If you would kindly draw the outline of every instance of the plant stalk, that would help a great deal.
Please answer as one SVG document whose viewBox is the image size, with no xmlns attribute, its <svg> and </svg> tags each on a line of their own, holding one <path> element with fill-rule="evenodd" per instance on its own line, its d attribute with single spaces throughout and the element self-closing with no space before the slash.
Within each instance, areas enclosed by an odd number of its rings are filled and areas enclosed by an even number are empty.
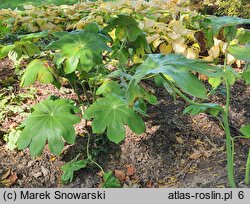
<svg viewBox="0 0 250 204">
<path fill-rule="evenodd" d="M 229 122 L 228 117 L 229 119 L 229 113 L 230 95 L 230 88 L 229 83 L 226 77 L 225 76 L 226 92 L 226 105 L 224 111 L 222 115 L 224 127 L 225 127 L 226 140 L 226 144 L 227 162 L 227 166 L 229 183 L 231 187 L 235 188 L 236 186 L 236 184 L 234 178 L 234 155 L 232 137 L 230 131 Z"/>
<path fill-rule="evenodd" d="M 103 169 L 97 162 L 93 160 L 91 155 L 89 151 L 90 143 L 90 134 L 86 128 L 87 136 L 88 134 L 87 145 L 87 158 L 90 162 L 94 164 L 101 170 L 102 174 L 104 174 L 104 170 Z"/>
<path fill-rule="evenodd" d="M 250 175 L 250 149 L 249 149 L 247 161 L 246 165 L 245 178 L 245 184 L 248 185 L 249 185 L 250 177 L 249 179 Z"/>
</svg>

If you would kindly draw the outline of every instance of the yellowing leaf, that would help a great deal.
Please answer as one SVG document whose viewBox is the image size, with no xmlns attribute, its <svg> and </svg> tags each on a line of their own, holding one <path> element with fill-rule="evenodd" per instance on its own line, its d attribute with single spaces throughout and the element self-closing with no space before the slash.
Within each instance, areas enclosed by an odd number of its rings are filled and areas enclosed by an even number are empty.
<svg viewBox="0 0 250 204">
<path fill-rule="evenodd" d="M 220 47 L 215 45 L 213 47 L 212 46 L 210 50 L 208 50 L 209 57 L 210 55 L 212 58 L 213 59 L 217 58 L 218 56 L 219 58 L 220 52 Z"/>
<path fill-rule="evenodd" d="M 160 37 L 160 35 L 159 34 L 155 34 L 151 36 L 147 36 L 147 39 L 146 37 L 148 44 L 150 44 L 154 41 Z"/>
<path fill-rule="evenodd" d="M 170 44 L 166 45 L 166 43 L 161 43 L 159 47 L 160 53 L 167 54 L 171 53 L 172 51 L 172 46 Z"/>
<path fill-rule="evenodd" d="M 155 40 L 154 39 L 153 43 L 152 43 L 154 48 L 156 49 L 160 44 L 164 42 L 164 41 L 159 38 Z"/>
<path fill-rule="evenodd" d="M 199 55 L 199 50 L 197 49 L 191 48 L 189 48 L 185 50 L 184 55 L 185 56 L 189 59 L 198 59 Z"/>
</svg>

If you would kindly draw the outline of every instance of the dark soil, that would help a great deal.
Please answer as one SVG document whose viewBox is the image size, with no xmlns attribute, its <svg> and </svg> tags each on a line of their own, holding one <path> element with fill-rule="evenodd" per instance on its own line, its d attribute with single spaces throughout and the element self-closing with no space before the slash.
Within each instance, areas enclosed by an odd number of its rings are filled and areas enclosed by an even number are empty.
<svg viewBox="0 0 250 204">
<path fill-rule="evenodd" d="M 156 95 L 158 96 L 159 104 L 155 106 L 149 106 L 148 111 L 149 117 L 145 118 L 147 128 L 145 133 L 139 136 L 134 135 L 128 128 L 125 141 L 118 145 L 111 143 L 104 137 L 93 135 L 91 139 L 91 151 L 95 158 L 105 171 L 110 170 L 115 171 L 121 182 L 124 187 L 228 187 L 226 163 L 225 144 L 225 135 L 217 120 L 210 116 L 203 114 L 191 117 L 182 113 L 186 105 L 185 102 L 178 98 L 175 103 L 172 97 L 163 88 L 157 88 Z M 24 151 L 11 151 L 6 148 L 6 144 L 1 138 L 4 133 L 8 132 L 8 128 L 17 126 L 20 120 L 13 125 L 16 116 L 12 118 L 10 116 L 7 121 L 1 121 L 0 127 L 0 185 L 8 187 L 99 187 L 101 182 L 101 178 L 99 174 L 99 170 L 93 166 L 81 170 L 76 173 L 73 182 L 67 185 L 62 185 L 60 181 L 61 172 L 60 167 L 66 162 L 75 157 L 78 153 L 86 152 L 86 137 L 80 136 L 77 139 L 76 145 L 70 146 L 66 146 L 62 155 L 58 157 L 53 156 L 46 148 L 41 156 L 34 159 L 30 158 L 28 148 Z M 230 113 L 231 124 L 231 131 L 236 136 L 239 134 L 238 129 L 244 124 L 250 123 L 250 88 L 239 82 L 232 89 L 232 97 Z M 239 187 L 244 187 L 244 174 L 246 158 L 247 153 L 250 146 L 250 142 L 242 139 L 236 140 L 235 169 L 235 177 Z M 37 84 L 38 94 L 35 100 L 27 100 L 28 105 L 34 104 L 51 94 L 76 99 L 76 97 L 69 88 L 58 91 L 51 86 Z M 211 96 L 212 101 L 222 104 L 225 104 L 225 97 L 222 93 L 215 96 Z M 76 128 L 79 135 L 83 135 L 82 127 L 84 120 Z M 26 91 L 18 88 L 21 93 Z"/>
</svg>

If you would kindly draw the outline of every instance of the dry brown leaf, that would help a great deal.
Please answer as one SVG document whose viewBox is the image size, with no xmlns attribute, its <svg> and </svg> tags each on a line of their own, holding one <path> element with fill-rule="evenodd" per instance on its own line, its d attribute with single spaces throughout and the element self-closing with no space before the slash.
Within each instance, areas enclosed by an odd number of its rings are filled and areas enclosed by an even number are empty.
<svg viewBox="0 0 250 204">
<path fill-rule="evenodd" d="M 0 180 L 4 180 L 5 179 L 10 175 L 11 171 L 11 169 L 9 169 L 1 176 Z"/>
<path fill-rule="evenodd" d="M 136 171 L 135 172 L 135 168 L 131 165 L 130 164 L 127 168 L 127 175 L 130 176 L 134 175 Z"/>
<path fill-rule="evenodd" d="M 126 177 L 125 173 L 119 170 L 115 170 L 115 176 L 116 176 L 118 180 L 123 181 L 127 178 Z"/>
<path fill-rule="evenodd" d="M 191 159 L 197 159 L 201 157 L 202 155 L 202 153 L 198 150 L 194 149 L 194 153 L 193 153 L 188 157 Z"/>
<path fill-rule="evenodd" d="M 147 181 L 146 184 L 146 188 L 152 188 L 153 186 L 153 182 L 151 181 Z"/>
<path fill-rule="evenodd" d="M 1 182 L 5 187 L 9 187 L 13 185 L 16 181 L 18 178 L 15 172 L 13 175 L 12 175 L 7 179 L 1 181 Z"/>
</svg>

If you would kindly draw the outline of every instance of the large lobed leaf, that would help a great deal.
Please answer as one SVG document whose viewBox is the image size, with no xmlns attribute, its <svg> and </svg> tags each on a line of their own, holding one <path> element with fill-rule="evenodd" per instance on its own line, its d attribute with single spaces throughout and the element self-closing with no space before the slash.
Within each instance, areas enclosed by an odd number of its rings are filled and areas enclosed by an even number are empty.
<svg viewBox="0 0 250 204">
<path fill-rule="evenodd" d="M 115 33 L 116 37 L 120 40 L 127 38 L 129 42 L 134 42 L 140 35 L 144 35 L 143 31 L 138 27 L 139 23 L 138 23 L 132 18 L 128 16 L 124 15 L 118 15 L 117 17 L 112 19 L 108 22 L 108 26 L 105 27 L 105 30 L 110 31 L 114 29 L 116 29 Z"/>
<path fill-rule="evenodd" d="M 80 118 L 74 114 L 79 110 L 67 99 L 54 99 L 50 98 L 38 104 L 33 107 L 33 111 L 30 115 L 25 122 L 25 126 L 19 137 L 18 142 L 18 148 L 23 149 L 29 146 L 31 156 L 34 157 L 40 154 L 44 148 L 47 140 L 52 153 L 56 154 L 56 155 L 60 154 L 63 149 L 65 140 L 68 144 L 73 144 L 76 136 L 74 127 L 73 125 L 80 122 Z"/>
<path fill-rule="evenodd" d="M 80 71 L 84 71 L 88 72 L 96 65 L 102 62 L 102 52 L 105 50 L 110 51 L 110 49 L 107 45 L 109 38 L 102 34 L 98 32 L 93 28 L 82 31 L 74 31 L 70 33 L 66 32 L 60 32 L 61 37 L 57 40 L 51 43 L 46 47 L 49 49 L 56 50 L 60 50 L 63 57 L 62 61 L 65 60 L 65 66 L 64 70 L 66 74 L 72 73 L 77 69 Z M 95 27 L 92 24 L 91 27 Z"/>
<path fill-rule="evenodd" d="M 120 142 L 125 138 L 125 130 L 124 125 L 127 124 L 131 130 L 137 134 L 143 133 L 145 129 L 145 125 L 142 119 L 137 115 L 133 109 L 129 107 L 127 103 L 124 99 L 117 95 L 111 94 L 99 99 L 96 102 L 88 108 L 83 116 L 85 119 L 89 119 L 93 118 L 92 127 L 94 133 L 102 133 L 107 129 L 107 135 L 110 140 L 118 144 Z"/>
<path fill-rule="evenodd" d="M 36 59 L 31 62 L 30 63 L 27 67 L 21 81 L 21 86 L 28 86 L 34 84 L 35 81 L 37 80 L 42 83 L 46 84 L 53 83 L 54 79 L 54 77 L 48 62 L 45 60 Z"/>
<path fill-rule="evenodd" d="M 235 57 L 236 58 L 240 60 L 247 61 L 245 62 L 250 62 L 250 44 L 245 44 L 247 45 L 232 45 L 228 47 L 228 49 L 229 53 Z"/>
<path fill-rule="evenodd" d="M 181 55 L 175 54 L 162 55 L 160 54 L 150 54 L 143 64 L 138 68 L 134 76 L 135 83 L 137 83 L 143 78 L 148 75 L 160 74 L 161 73 L 166 75 L 172 78 L 176 84 L 180 88 L 187 93 L 196 97 L 206 98 L 206 89 L 204 85 L 198 80 L 196 76 L 191 73 L 193 71 L 198 72 L 205 75 L 209 77 L 217 77 L 222 75 L 223 73 L 221 69 L 215 66 L 212 66 L 205 62 L 204 61 L 188 59 Z"/>
<path fill-rule="evenodd" d="M 74 159 L 68 162 L 64 165 L 61 168 L 63 172 L 63 174 L 61 178 L 62 182 L 65 183 L 72 182 L 74 174 L 74 172 L 86 167 L 89 161 L 87 160 L 78 160 L 79 155 L 77 155 Z"/>
<path fill-rule="evenodd" d="M 241 127 L 240 132 L 245 136 L 249 138 L 250 138 L 250 124 L 246 125 L 245 125 Z"/>
<path fill-rule="evenodd" d="M 206 18 L 207 21 L 207 25 L 210 26 L 213 31 L 215 35 L 218 34 L 221 29 L 225 27 L 229 27 L 236 26 L 242 24 L 250 24 L 250 19 L 236 18 L 238 17 L 228 16 L 217 17 L 215 16 L 210 16 Z"/>
</svg>

